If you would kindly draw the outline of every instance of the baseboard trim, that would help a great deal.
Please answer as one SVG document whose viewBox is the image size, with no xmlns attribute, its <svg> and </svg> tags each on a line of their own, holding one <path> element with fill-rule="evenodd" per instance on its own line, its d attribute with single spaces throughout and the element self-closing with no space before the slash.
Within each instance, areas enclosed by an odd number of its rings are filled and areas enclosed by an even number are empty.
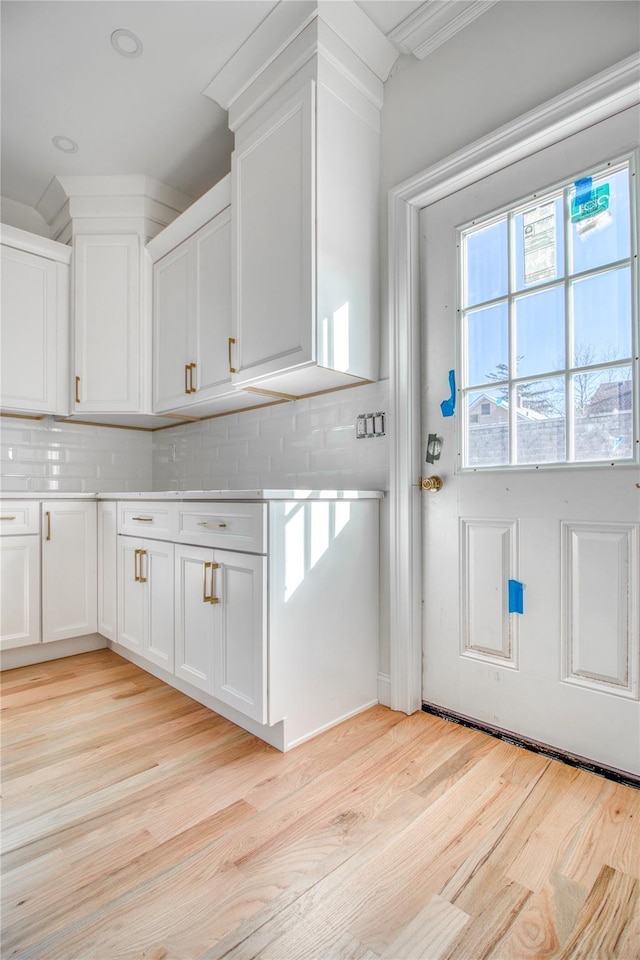
<svg viewBox="0 0 640 960">
<path fill-rule="evenodd" d="M 379 673 L 377 679 L 378 702 L 386 707 L 390 707 L 391 699 L 390 695 L 391 687 L 391 679 L 389 674 Z"/>
<path fill-rule="evenodd" d="M 523 748 L 569 765 L 625 785 L 640 789 L 640 778 L 629 772 L 597 763 L 586 758 L 565 751 L 489 724 L 438 706 L 434 704 L 423 702 L 422 707 L 423 711 L 459 725 L 471 728 Z"/>
<path fill-rule="evenodd" d="M 31 645 L 4 650 L 0 654 L 0 670 L 3 671 L 36 664 L 102 649 L 108 645 L 105 637 L 97 633 L 93 633 L 74 638 L 69 638 L 57 641 L 43 642 Z"/>
</svg>

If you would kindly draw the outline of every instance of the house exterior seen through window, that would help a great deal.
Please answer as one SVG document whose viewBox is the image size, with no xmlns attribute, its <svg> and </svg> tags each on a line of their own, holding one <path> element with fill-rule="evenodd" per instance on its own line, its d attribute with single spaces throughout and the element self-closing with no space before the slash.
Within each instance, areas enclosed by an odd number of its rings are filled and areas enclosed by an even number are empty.
<svg viewBox="0 0 640 960">
<path fill-rule="evenodd" d="M 461 455 L 463 468 L 597 462 L 631 462 L 638 456 L 637 429 L 637 248 L 633 210 L 634 171 L 631 157 L 607 165 L 459 229 L 459 331 L 461 386 Z"/>
</svg>

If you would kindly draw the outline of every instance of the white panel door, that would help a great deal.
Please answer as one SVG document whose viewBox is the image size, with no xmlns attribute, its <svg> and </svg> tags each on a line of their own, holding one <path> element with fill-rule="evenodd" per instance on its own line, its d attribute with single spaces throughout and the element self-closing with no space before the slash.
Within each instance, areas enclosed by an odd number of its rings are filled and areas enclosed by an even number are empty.
<svg viewBox="0 0 640 960">
<path fill-rule="evenodd" d="M 214 695 L 247 716 L 261 723 L 266 722 L 267 696 L 267 635 L 265 577 L 267 561 L 265 557 L 215 550 L 213 558 L 213 598 L 218 601 L 216 605 L 217 628 L 215 634 Z"/>
<path fill-rule="evenodd" d="M 51 641 L 93 633 L 97 630 L 97 504 L 92 501 L 51 501 L 42 503 L 42 624 L 43 642 Z"/>
<path fill-rule="evenodd" d="M 216 605 L 212 603 L 213 551 L 209 549 L 179 545 L 175 545 L 175 675 L 206 692 L 213 693 L 214 685 L 214 634 L 216 627 Z"/>
<path fill-rule="evenodd" d="M 117 637 L 117 504 L 113 501 L 100 501 L 97 506 L 98 514 L 97 542 L 98 546 L 97 561 L 98 584 L 97 588 L 98 632 L 107 638 L 115 641 Z"/>
<path fill-rule="evenodd" d="M 76 394 L 75 413 L 97 412 L 109 413 L 136 412 L 140 409 L 140 242 L 137 235 L 78 236 L 74 241 L 75 273 L 74 321 Z"/>
<path fill-rule="evenodd" d="M 315 212 L 314 155 L 315 85 L 309 83 L 241 144 L 232 157 L 234 227 L 234 307 L 236 384 L 249 382 L 262 375 L 283 371 L 314 359 L 315 335 L 314 244 Z"/>
<path fill-rule="evenodd" d="M 185 404 L 190 387 L 188 365 L 196 359 L 189 354 L 189 328 L 192 309 L 193 281 L 193 260 L 190 255 L 191 245 L 188 240 L 154 264 L 153 320 L 153 352 L 154 356 L 153 379 L 154 412 L 163 412 Z"/>
<path fill-rule="evenodd" d="M 632 390 L 637 388 L 638 331 L 633 319 L 636 240 L 633 233 L 634 214 L 613 182 L 616 164 L 638 141 L 639 120 L 636 108 L 597 125 L 422 210 L 424 334 L 423 440 L 433 433 L 442 440 L 441 458 L 423 470 L 443 478 L 442 490 L 423 493 L 424 553 L 423 701 L 608 766 L 640 774 L 639 640 L 638 636 L 640 503 L 637 418 L 632 417 Z M 598 221 L 583 216 L 579 206 L 611 190 L 609 208 Z M 450 413 L 450 371 L 455 371 L 455 414 Z M 548 204 L 539 198 L 564 185 L 557 198 Z M 628 171 L 615 175 L 621 184 L 633 182 Z M 458 273 L 457 244 L 466 256 Z"/>
<path fill-rule="evenodd" d="M 0 591 L 2 599 L 0 606 L 0 648 L 5 649 L 37 643 L 41 640 L 40 621 L 40 539 L 36 534 L 22 536 L 5 536 L 0 539 Z"/>
<path fill-rule="evenodd" d="M 146 592 L 140 578 L 140 555 L 144 541 L 126 536 L 117 536 L 117 607 L 118 613 L 117 642 L 140 655 L 144 654 L 145 638 L 145 607 L 147 600 Z"/>
<path fill-rule="evenodd" d="M 142 544 L 142 551 L 140 555 L 140 573 L 146 593 L 145 622 L 145 638 L 144 657 L 172 673 L 174 665 L 174 625 L 173 594 L 174 568 L 174 545 L 163 541 L 145 540 Z"/>
<path fill-rule="evenodd" d="M 194 317 L 190 332 L 190 359 L 197 364 L 192 376 L 193 387 L 197 391 L 193 396 L 197 400 L 229 392 L 231 380 L 228 358 L 229 339 L 232 335 L 231 284 L 231 213 L 229 208 L 223 211 L 197 233 L 192 239 L 195 264 Z"/>
<path fill-rule="evenodd" d="M 1 405 L 3 409 L 46 414 L 62 412 L 57 409 L 57 325 L 56 314 L 57 292 L 57 266 L 54 261 L 3 245 L 1 251 Z"/>
</svg>

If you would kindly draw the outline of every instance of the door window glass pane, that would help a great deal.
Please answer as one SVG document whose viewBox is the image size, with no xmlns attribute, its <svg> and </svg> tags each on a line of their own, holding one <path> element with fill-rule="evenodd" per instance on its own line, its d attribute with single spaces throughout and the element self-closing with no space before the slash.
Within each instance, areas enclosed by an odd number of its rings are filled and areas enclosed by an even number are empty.
<svg viewBox="0 0 640 960">
<path fill-rule="evenodd" d="M 516 449 L 516 464 L 532 464 L 562 462 L 565 458 L 566 435 L 565 424 L 565 401 L 564 378 L 552 378 L 519 384 L 515 389 L 516 405 L 515 427 L 517 440 Z"/>
<path fill-rule="evenodd" d="M 517 376 L 530 376 L 565 369 L 565 341 L 564 286 L 556 286 L 537 293 L 516 298 L 514 302 L 515 322 L 515 360 Z"/>
<path fill-rule="evenodd" d="M 616 460 L 633 457 L 633 387 L 631 366 L 620 366 L 610 369 L 575 374 L 572 379 L 572 392 L 575 422 L 575 461 L 601 460 Z"/>
<path fill-rule="evenodd" d="M 466 459 L 470 466 L 488 466 L 498 464 L 509 464 L 509 407 L 505 388 L 483 392 L 472 392 L 466 395 L 465 420 L 468 426 Z"/>
<path fill-rule="evenodd" d="M 467 347 L 467 381 L 470 385 L 506 379 L 508 375 L 508 306 L 506 302 L 470 312 L 466 315 Z"/>
<path fill-rule="evenodd" d="M 509 210 L 488 212 L 486 220 L 461 229 L 460 243 L 461 393 L 462 426 L 461 447 L 463 468 L 533 464 L 630 461 L 639 456 L 634 434 L 634 404 L 638 404 L 637 367 L 634 352 L 637 305 L 634 301 L 633 269 L 637 240 L 631 229 L 631 160 L 621 160 L 541 193 L 534 202 L 517 203 Z"/>
<path fill-rule="evenodd" d="M 515 289 L 519 291 L 563 277 L 564 270 L 563 196 L 560 192 L 556 197 L 549 197 L 543 202 L 514 214 L 512 222 L 515 274 Z"/>
<path fill-rule="evenodd" d="M 583 366 L 631 358 L 632 347 L 631 340 L 632 327 L 631 320 L 631 269 L 627 266 L 620 269 L 596 274 L 577 280 L 570 285 L 572 306 L 574 339 L 573 350 L 573 366 Z"/>
<path fill-rule="evenodd" d="M 629 258 L 631 248 L 629 178 L 628 166 L 613 175 L 608 173 L 592 178 L 591 192 L 593 202 L 598 210 L 598 203 L 602 211 L 595 216 L 586 218 L 570 225 L 570 240 L 569 247 L 572 273 L 578 273 L 624 259 Z M 569 204 L 576 199 L 576 186 L 569 191 Z M 608 206 L 604 207 L 606 198 Z"/>
<path fill-rule="evenodd" d="M 507 223 L 506 218 L 498 222 L 468 233 L 464 239 L 465 251 L 464 306 L 471 306 L 505 296 L 508 288 Z"/>
</svg>

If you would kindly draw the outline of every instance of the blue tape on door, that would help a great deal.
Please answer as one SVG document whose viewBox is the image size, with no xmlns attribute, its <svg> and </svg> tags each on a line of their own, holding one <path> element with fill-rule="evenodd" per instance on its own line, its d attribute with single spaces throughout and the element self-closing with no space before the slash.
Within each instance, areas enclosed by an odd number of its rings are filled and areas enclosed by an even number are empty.
<svg viewBox="0 0 640 960">
<path fill-rule="evenodd" d="M 448 376 L 450 391 L 450 398 L 441 402 L 441 409 L 443 417 L 448 417 L 453 416 L 455 412 L 456 394 L 456 388 L 455 371 L 450 369 Z"/>
<path fill-rule="evenodd" d="M 585 203 L 591 200 L 593 194 L 592 181 L 592 177 L 586 177 L 576 181 L 574 185 L 576 190 L 575 201 L 578 205 Z"/>
<path fill-rule="evenodd" d="M 514 613 L 523 614 L 523 584 L 517 580 L 509 579 L 508 582 L 508 613 Z"/>
</svg>

